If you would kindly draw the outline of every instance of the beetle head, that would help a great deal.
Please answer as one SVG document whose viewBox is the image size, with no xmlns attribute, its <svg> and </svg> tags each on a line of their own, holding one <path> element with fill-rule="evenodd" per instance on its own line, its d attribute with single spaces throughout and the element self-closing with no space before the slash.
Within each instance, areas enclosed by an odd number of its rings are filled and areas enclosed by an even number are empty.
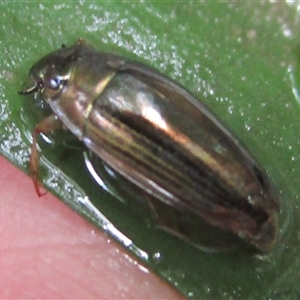
<svg viewBox="0 0 300 300">
<path fill-rule="evenodd" d="M 59 96 L 66 85 L 70 77 L 72 64 L 76 57 L 75 52 L 76 48 L 72 47 L 68 48 L 64 46 L 61 49 L 49 54 L 33 65 L 29 72 L 30 78 L 32 81 L 32 85 L 28 88 L 22 91 L 19 91 L 18 94 L 25 95 L 33 93 L 37 93 L 41 94 L 46 101 L 53 100 Z"/>
</svg>

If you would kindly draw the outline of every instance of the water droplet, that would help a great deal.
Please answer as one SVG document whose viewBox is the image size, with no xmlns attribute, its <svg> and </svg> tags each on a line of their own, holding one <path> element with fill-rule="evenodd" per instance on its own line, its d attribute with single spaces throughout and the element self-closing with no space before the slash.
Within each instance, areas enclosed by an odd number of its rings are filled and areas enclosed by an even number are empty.
<svg viewBox="0 0 300 300">
<path fill-rule="evenodd" d="M 251 130 L 251 126 L 246 124 L 245 123 L 245 127 L 249 132 Z"/>
</svg>

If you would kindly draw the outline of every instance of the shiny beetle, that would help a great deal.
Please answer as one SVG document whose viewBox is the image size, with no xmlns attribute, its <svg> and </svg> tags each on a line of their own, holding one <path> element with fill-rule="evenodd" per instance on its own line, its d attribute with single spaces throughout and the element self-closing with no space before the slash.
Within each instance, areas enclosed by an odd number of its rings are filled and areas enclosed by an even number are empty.
<svg viewBox="0 0 300 300">
<path fill-rule="evenodd" d="M 34 129 L 30 166 L 30 171 L 36 189 L 39 194 L 37 136 L 60 128 L 67 128 L 83 142 L 88 148 L 111 168 L 140 190 L 142 196 L 148 197 L 148 202 L 162 228 L 200 247 L 210 245 L 209 239 L 213 235 L 217 245 L 235 244 L 248 247 L 257 252 L 266 253 L 270 251 L 276 239 L 278 228 L 277 216 L 279 205 L 268 177 L 261 169 L 249 153 L 206 107 L 187 91 L 176 83 L 153 69 L 142 64 L 116 55 L 98 52 L 81 40 L 71 47 L 64 47 L 44 57 L 31 68 L 29 73 L 34 85 L 18 94 L 39 93 L 51 107 L 53 114 L 41 121 Z"/>
</svg>

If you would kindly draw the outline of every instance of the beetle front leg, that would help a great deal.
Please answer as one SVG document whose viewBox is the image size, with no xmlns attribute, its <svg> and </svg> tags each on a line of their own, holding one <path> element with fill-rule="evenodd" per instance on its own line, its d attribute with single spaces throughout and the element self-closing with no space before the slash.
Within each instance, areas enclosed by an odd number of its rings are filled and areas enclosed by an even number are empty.
<svg viewBox="0 0 300 300">
<path fill-rule="evenodd" d="M 44 133 L 44 134 L 63 128 L 63 124 L 61 120 L 56 116 L 55 115 L 51 115 L 46 118 L 36 125 L 33 131 L 33 139 L 31 147 L 31 152 L 29 165 L 30 175 L 33 181 L 35 189 L 39 197 L 40 197 L 46 194 L 46 192 L 42 193 L 40 190 L 41 185 L 38 179 L 39 169 L 39 156 L 37 148 L 37 139 L 39 134 Z"/>
</svg>

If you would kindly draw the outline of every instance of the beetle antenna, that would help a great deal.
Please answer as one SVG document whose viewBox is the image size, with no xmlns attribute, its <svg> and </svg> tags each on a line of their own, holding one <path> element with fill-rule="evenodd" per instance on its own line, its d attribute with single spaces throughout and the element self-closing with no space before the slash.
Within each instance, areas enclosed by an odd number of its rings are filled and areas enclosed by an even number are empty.
<svg viewBox="0 0 300 300">
<path fill-rule="evenodd" d="M 22 91 L 21 91 L 16 92 L 20 95 L 25 95 L 37 92 L 39 90 L 39 86 L 37 85 L 35 85 L 27 89 Z"/>
</svg>

